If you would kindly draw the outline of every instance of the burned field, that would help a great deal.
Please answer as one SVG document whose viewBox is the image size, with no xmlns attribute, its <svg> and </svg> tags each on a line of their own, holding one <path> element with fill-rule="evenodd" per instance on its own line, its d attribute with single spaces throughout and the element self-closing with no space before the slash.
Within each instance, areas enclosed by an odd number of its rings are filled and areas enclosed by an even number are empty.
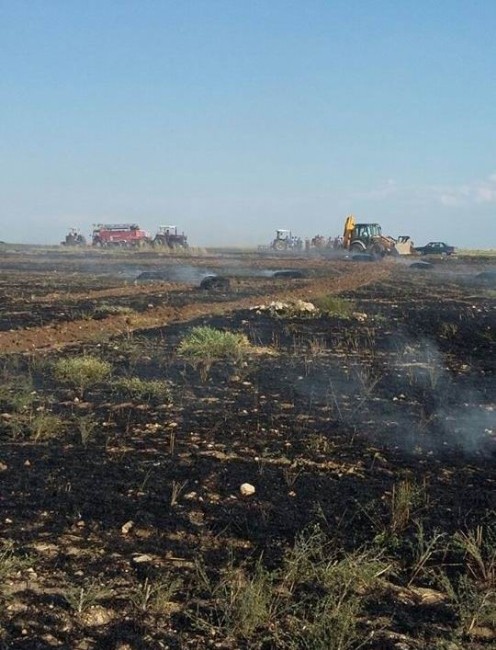
<svg viewBox="0 0 496 650">
<path fill-rule="evenodd" d="M 473 282 L 451 261 L 427 273 L 388 263 L 285 261 L 284 270 L 303 270 L 303 278 L 260 273 L 260 268 L 278 269 L 275 260 L 244 259 L 238 264 L 254 274 L 227 272 L 223 259 L 188 260 L 205 274 L 229 275 L 231 283 L 210 292 L 177 278 L 135 284 L 138 273 L 156 268 L 157 259 L 133 257 L 134 269 L 122 274 L 123 258 L 103 255 L 96 271 L 71 257 L 4 264 L 2 274 L 0 424 L 1 542 L 0 640 L 6 648 L 140 648 L 372 648 L 490 648 L 496 644 L 496 375 L 496 295 L 493 288 Z"/>
</svg>

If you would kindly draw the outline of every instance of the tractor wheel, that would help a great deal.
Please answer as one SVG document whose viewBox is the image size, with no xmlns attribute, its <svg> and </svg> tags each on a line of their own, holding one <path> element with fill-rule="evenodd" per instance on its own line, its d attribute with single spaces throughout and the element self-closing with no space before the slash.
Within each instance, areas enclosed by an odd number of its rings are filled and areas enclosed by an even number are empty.
<svg viewBox="0 0 496 650">
<path fill-rule="evenodd" d="M 285 242 L 276 240 L 273 245 L 274 249 L 278 251 L 281 251 L 286 250 L 287 246 Z"/>
<path fill-rule="evenodd" d="M 355 242 L 351 244 L 350 248 L 350 252 L 354 254 L 361 253 L 363 253 L 366 249 L 364 245 L 360 242 Z"/>
<path fill-rule="evenodd" d="M 375 243 L 372 247 L 371 247 L 369 252 L 378 257 L 383 257 L 385 256 L 387 251 L 386 251 L 385 247 L 380 244 Z"/>
</svg>

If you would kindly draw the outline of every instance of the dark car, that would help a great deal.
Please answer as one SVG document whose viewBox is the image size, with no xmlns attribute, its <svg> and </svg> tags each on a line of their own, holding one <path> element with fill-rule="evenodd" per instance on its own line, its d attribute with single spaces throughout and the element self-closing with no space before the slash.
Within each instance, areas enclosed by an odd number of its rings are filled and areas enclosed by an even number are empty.
<svg viewBox="0 0 496 650">
<path fill-rule="evenodd" d="M 430 242 L 424 246 L 420 247 L 416 247 L 414 250 L 422 255 L 436 254 L 441 255 L 451 255 L 455 252 L 455 248 L 452 246 L 450 246 L 443 242 Z"/>
</svg>

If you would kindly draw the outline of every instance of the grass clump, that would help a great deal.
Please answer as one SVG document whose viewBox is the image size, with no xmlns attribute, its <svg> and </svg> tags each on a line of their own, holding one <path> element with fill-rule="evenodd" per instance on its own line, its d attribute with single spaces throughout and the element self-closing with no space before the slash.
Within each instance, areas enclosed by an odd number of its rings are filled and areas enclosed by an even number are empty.
<svg viewBox="0 0 496 650">
<path fill-rule="evenodd" d="M 170 391 L 167 382 L 160 380 L 145 380 L 138 377 L 131 377 L 129 378 L 123 378 L 118 381 L 116 385 L 117 389 L 135 399 L 148 402 L 163 403 L 169 403 L 171 399 Z"/>
<path fill-rule="evenodd" d="M 74 425 L 74 427 L 78 435 L 79 442 L 84 446 L 87 446 L 89 442 L 93 439 L 99 426 L 98 421 L 94 419 L 93 415 L 88 415 L 76 418 Z"/>
<path fill-rule="evenodd" d="M 327 295 L 321 296 L 312 301 L 322 314 L 330 316 L 335 316 L 348 319 L 351 318 L 355 309 L 355 304 L 351 301 L 347 299 L 332 295 Z"/>
<path fill-rule="evenodd" d="M 16 553 L 15 545 L 13 541 L 7 540 L 0 543 L 0 593 L 2 592 L 5 581 L 20 571 L 31 566 L 32 560 L 27 556 L 23 557 Z"/>
<path fill-rule="evenodd" d="M 112 370 L 111 364 L 96 357 L 90 356 L 79 356 L 77 357 L 59 359 L 53 366 L 53 372 L 57 381 L 70 386 L 78 390 L 81 396 L 90 387 L 103 382 L 110 377 Z"/>
<path fill-rule="evenodd" d="M 289 632 L 294 644 L 287 644 L 292 648 L 306 648 L 314 650 L 343 650 L 356 647 L 369 636 L 362 623 L 369 599 L 377 589 L 379 578 L 389 572 L 390 568 L 380 552 L 361 550 L 349 553 L 340 552 L 318 526 L 302 533 L 296 540 L 294 547 L 286 553 L 281 576 L 283 591 L 291 595 L 291 614 L 284 629 Z"/>
<path fill-rule="evenodd" d="M 144 582 L 137 587 L 131 597 L 131 601 L 136 608 L 142 611 L 149 611 L 156 614 L 164 614 L 171 608 L 174 596 L 179 592 L 182 586 L 182 580 L 172 577 L 168 572 L 165 576 L 158 577 L 154 580 L 151 580 L 147 577 Z"/>
<path fill-rule="evenodd" d="M 232 559 L 217 578 L 211 578 L 201 563 L 197 563 L 197 578 L 201 587 L 202 603 L 193 619 L 199 627 L 231 641 L 233 647 L 262 647 L 257 642 L 263 637 L 268 646 L 289 650 L 305 648 L 309 650 L 350 650 L 358 647 L 372 635 L 364 622 L 368 605 L 378 588 L 380 579 L 391 570 L 377 551 L 358 551 L 350 553 L 339 551 L 318 526 L 299 535 L 293 547 L 287 550 L 280 568 L 272 570 L 265 568 L 261 558 L 251 567 L 245 563 L 236 566 Z"/>
<path fill-rule="evenodd" d="M 482 526 L 478 526 L 473 530 L 466 532 L 458 532 L 455 536 L 455 543 L 463 550 L 469 575 L 475 580 L 496 590 L 496 533 L 493 529 L 488 529 Z"/>
<path fill-rule="evenodd" d="M 462 637 L 470 637 L 475 628 L 481 627 L 490 629 L 494 628 L 496 617 L 496 592 L 492 589 L 480 585 L 467 574 L 462 574 L 450 579 L 444 571 L 439 577 L 441 587 L 448 597 L 452 608 L 458 619 L 458 634 Z"/>
<path fill-rule="evenodd" d="M 265 569 L 259 560 L 252 571 L 248 570 L 246 566 L 236 566 L 231 558 L 228 565 L 222 572 L 218 579 L 214 581 L 209 578 L 203 565 L 197 564 L 198 577 L 209 597 L 210 606 L 198 612 L 194 619 L 197 626 L 212 633 L 224 635 L 231 639 L 250 639 L 257 631 L 267 627 L 276 614 L 277 598 L 273 588 L 274 577 Z"/>
<path fill-rule="evenodd" d="M 29 437 L 36 441 L 41 441 L 48 440 L 60 437 L 65 432 L 66 424 L 58 415 L 43 411 L 36 414 L 29 422 L 28 433 Z"/>
<path fill-rule="evenodd" d="M 69 607 L 75 612 L 80 614 L 86 611 L 112 595 L 112 590 L 95 579 L 91 578 L 86 580 L 82 586 L 78 586 L 72 585 L 68 587 L 62 595 Z"/>
<path fill-rule="evenodd" d="M 0 385 L 0 410 L 12 413 L 19 413 L 30 409 L 38 398 L 37 394 L 30 379 L 26 378 L 15 378 Z"/>
<path fill-rule="evenodd" d="M 66 422 L 56 414 L 44 410 L 44 406 L 37 409 L 32 409 L 21 412 L 15 412 L 3 422 L 0 428 L 9 438 L 16 440 L 25 439 L 37 442 L 60 438 L 66 431 Z"/>
<path fill-rule="evenodd" d="M 200 326 L 192 329 L 181 341 L 178 350 L 180 355 L 188 359 L 191 363 L 199 368 L 202 379 L 206 379 L 213 362 L 221 359 L 239 362 L 251 348 L 248 338 L 244 334 L 218 330 L 208 326 Z"/>
<path fill-rule="evenodd" d="M 182 340 L 179 346 L 179 353 L 186 357 L 196 359 L 230 359 L 239 360 L 250 347 L 247 337 L 243 334 L 226 331 L 222 331 L 208 326 L 200 326 L 192 329 Z"/>
</svg>

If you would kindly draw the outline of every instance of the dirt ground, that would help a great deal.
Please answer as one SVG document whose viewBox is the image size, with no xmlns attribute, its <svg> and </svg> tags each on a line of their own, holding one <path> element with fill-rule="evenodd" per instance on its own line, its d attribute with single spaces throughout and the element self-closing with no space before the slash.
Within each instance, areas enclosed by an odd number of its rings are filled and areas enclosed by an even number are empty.
<svg viewBox="0 0 496 650">
<path fill-rule="evenodd" d="M 496 288 L 477 282 L 476 274 L 487 265 L 480 259 L 435 260 L 428 271 L 412 269 L 404 259 L 375 262 L 238 253 L 174 257 L 154 253 L 13 249 L 0 255 L 0 531 L 0 643 L 6 648 L 177 648 L 275 648 L 474 649 L 496 647 Z M 205 326 L 246 335 L 252 347 L 241 359 L 192 363 L 178 353 L 180 342 L 194 326 Z M 111 363 L 111 377 L 83 391 L 59 382 L 53 370 L 57 360 L 85 355 Z M 123 377 L 167 382 L 167 398 L 130 396 L 121 390 Z M 209 273 L 230 278 L 227 291 L 202 291 L 199 282 Z M 320 300 L 321 310 L 302 311 L 294 302 Z M 160 270 L 165 279 L 141 282 L 141 272 Z M 274 270 L 301 270 L 302 278 L 274 277 Z M 243 483 L 254 487 L 253 494 L 243 494 Z"/>
</svg>

